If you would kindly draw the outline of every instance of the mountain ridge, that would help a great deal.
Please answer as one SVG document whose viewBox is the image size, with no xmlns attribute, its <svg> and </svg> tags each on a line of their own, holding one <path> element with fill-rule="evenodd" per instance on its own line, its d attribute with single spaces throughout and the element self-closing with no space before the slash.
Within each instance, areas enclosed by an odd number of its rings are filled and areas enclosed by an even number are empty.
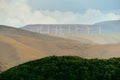
<svg viewBox="0 0 120 80">
<path fill-rule="evenodd" d="M 120 33 L 120 20 L 113 20 L 109 21 L 105 21 L 89 25 L 83 24 L 29 24 L 23 27 L 20 27 L 23 29 L 34 32 L 48 34 L 95 34 L 110 33 Z"/>
</svg>

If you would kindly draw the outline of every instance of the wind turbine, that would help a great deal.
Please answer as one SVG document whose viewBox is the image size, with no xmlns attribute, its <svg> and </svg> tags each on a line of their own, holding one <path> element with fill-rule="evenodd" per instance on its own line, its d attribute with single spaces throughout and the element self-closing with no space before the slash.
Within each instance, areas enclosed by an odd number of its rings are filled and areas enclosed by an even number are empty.
<svg viewBox="0 0 120 80">
<path fill-rule="evenodd" d="M 40 26 L 40 33 L 42 33 L 42 26 Z"/>
<path fill-rule="evenodd" d="M 87 26 L 87 33 L 90 34 L 90 28 L 91 27 Z"/>
<path fill-rule="evenodd" d="M 58 34 L 58 27 L 56 25 L 56 34 Z"/>
<path fill-rule="evenodd" d="M 75 26 L 76 30 L 76 35 L 78 32 L 78 28 L 79 27 Z"/>
<path fill-rule="evenodd" d="M 101 26 L 98 26 L 99 32 L 100 35 L 102 32 L 102 30 Z"/>
<path fill-rule="evenodd" d="M 70 29 L 70 24 L 68 27 L 68 32 L 70 35 L 71 30 Z"/>
<path fill-rule="evenodd" d="M 50 26 L 48 26 L 47 28 L 47 32 L 49 35 L 50 31 Z"/>
</svg>

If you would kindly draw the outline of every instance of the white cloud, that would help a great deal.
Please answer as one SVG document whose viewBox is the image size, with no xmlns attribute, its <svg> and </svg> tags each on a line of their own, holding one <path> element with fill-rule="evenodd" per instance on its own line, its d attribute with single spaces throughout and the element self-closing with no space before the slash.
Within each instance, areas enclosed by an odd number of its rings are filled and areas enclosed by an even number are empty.
<svg viewBox="0 0 120 80">
<path fill-rule="evenodd" d="M 82 14 L 81 13 L 67 12 L 56 11 L 42 10 L 38 10 L 33 12 L 31 9 L 31 7 L 27 4 L 27 0 L 0 0 L 0 24 L 15 26 L 20 27 L 18 26 L 23 26 L 29 24 L 70 24 L 68 23 L 73 24 L 91 24 L 102 21 L 111 20 L 116 20 L 120 19 L 120 15 L 118 15 L 114 13 L 106 13 L 106 14 L 101 12 L 100 10 L 90 9 L 87 10 L 86 13 Z"/>
</svg>

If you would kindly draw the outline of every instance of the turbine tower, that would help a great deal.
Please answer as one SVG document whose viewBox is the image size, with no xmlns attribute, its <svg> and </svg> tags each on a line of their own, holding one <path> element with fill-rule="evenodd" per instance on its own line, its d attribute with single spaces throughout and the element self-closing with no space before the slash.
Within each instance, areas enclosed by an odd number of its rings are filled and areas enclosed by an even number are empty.
<svg viewBox="0 0 120 80">
<path fill-rule="evenodd" d="M 42 33 L 42 26 L 39 26 L 39 33 Z"/>
<path fill-rule="evenodd" d="M 78 32 L 78 28 L 79 27 L 75 26 L 76 30 L 76 35 Z"/>
<path fill-rule="evenodd" d="M 90 34 L 90 28 L 91 27 L 87 26 L 87 33 Z"/>
<path fill-rule="evenodd" d="M 99 30 L 99 34 L 103 33 L 102 32 L 101 26 L 98 26 Z"/>
<path fill-rule="evenodd" d="M 48 25 L 47 30 L 48 35 L 50 32 L 50 27 Z"/>
<path fill-rule="evenodd" d="M 58 34 L 58 30 L 56 25 L 55 32 L 55 34 Z"/>
<path fill-rule="evenodd" d="M 39 33 L 41 33 L 41 27 L 39 26 L 38 25 Z"/>
<path fill-rule="evenodd" d="M 68 27 L 68 32 L 70 35 L 71 30 L 70 29 L 70 24 Z"/>
</svg>

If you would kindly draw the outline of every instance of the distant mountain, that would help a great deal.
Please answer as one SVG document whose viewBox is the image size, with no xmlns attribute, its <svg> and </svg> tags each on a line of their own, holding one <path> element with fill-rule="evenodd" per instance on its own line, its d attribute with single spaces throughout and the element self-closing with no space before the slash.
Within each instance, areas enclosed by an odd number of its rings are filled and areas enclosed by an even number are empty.
<svg viewBox="0 0 120 80">
<path fill-rule="evenodd" d="M 120 20 L 114 20 L 110 21 L 106 21 L 94 24 L 93 26 L 101 26 L 102 31 L 100 32 L 105 33 L 120 33 Z"/>
<path fill-rule="evenodd" d="M 110 21 L 105 21 L 94 24 L 97 25 L 109 25 L 107 24 L 112 25 L 120 25 L 120 20 L 112 20 Z"/>
<path fill-rule="evenodd" d="M 50 34 L 77 34 L 82 33 L 83 34 L 89 31 L 86 30 L 88 30 L 88 26 L 89 26 L 91 25 L 87 25 L 75 24 L 30 24 L 32 25 L 27 25 L 21 28 L 23 29 L 35 32 L 39 33 Z"/>
<path fill-rule="evenodd" d="M 109 33 L 120 33 L 120 20 L 115 20 L 111 21 L 106 21 L 98 23 L 91 25 L 74 24 L 33 24 L 27 25 L 21 28 L 23 29 L 35 32 L 47 34 L 57 34 L 55 35 L 60 34 L 100 34 L 104 33 L 102 34 Z"/>
</svg>

